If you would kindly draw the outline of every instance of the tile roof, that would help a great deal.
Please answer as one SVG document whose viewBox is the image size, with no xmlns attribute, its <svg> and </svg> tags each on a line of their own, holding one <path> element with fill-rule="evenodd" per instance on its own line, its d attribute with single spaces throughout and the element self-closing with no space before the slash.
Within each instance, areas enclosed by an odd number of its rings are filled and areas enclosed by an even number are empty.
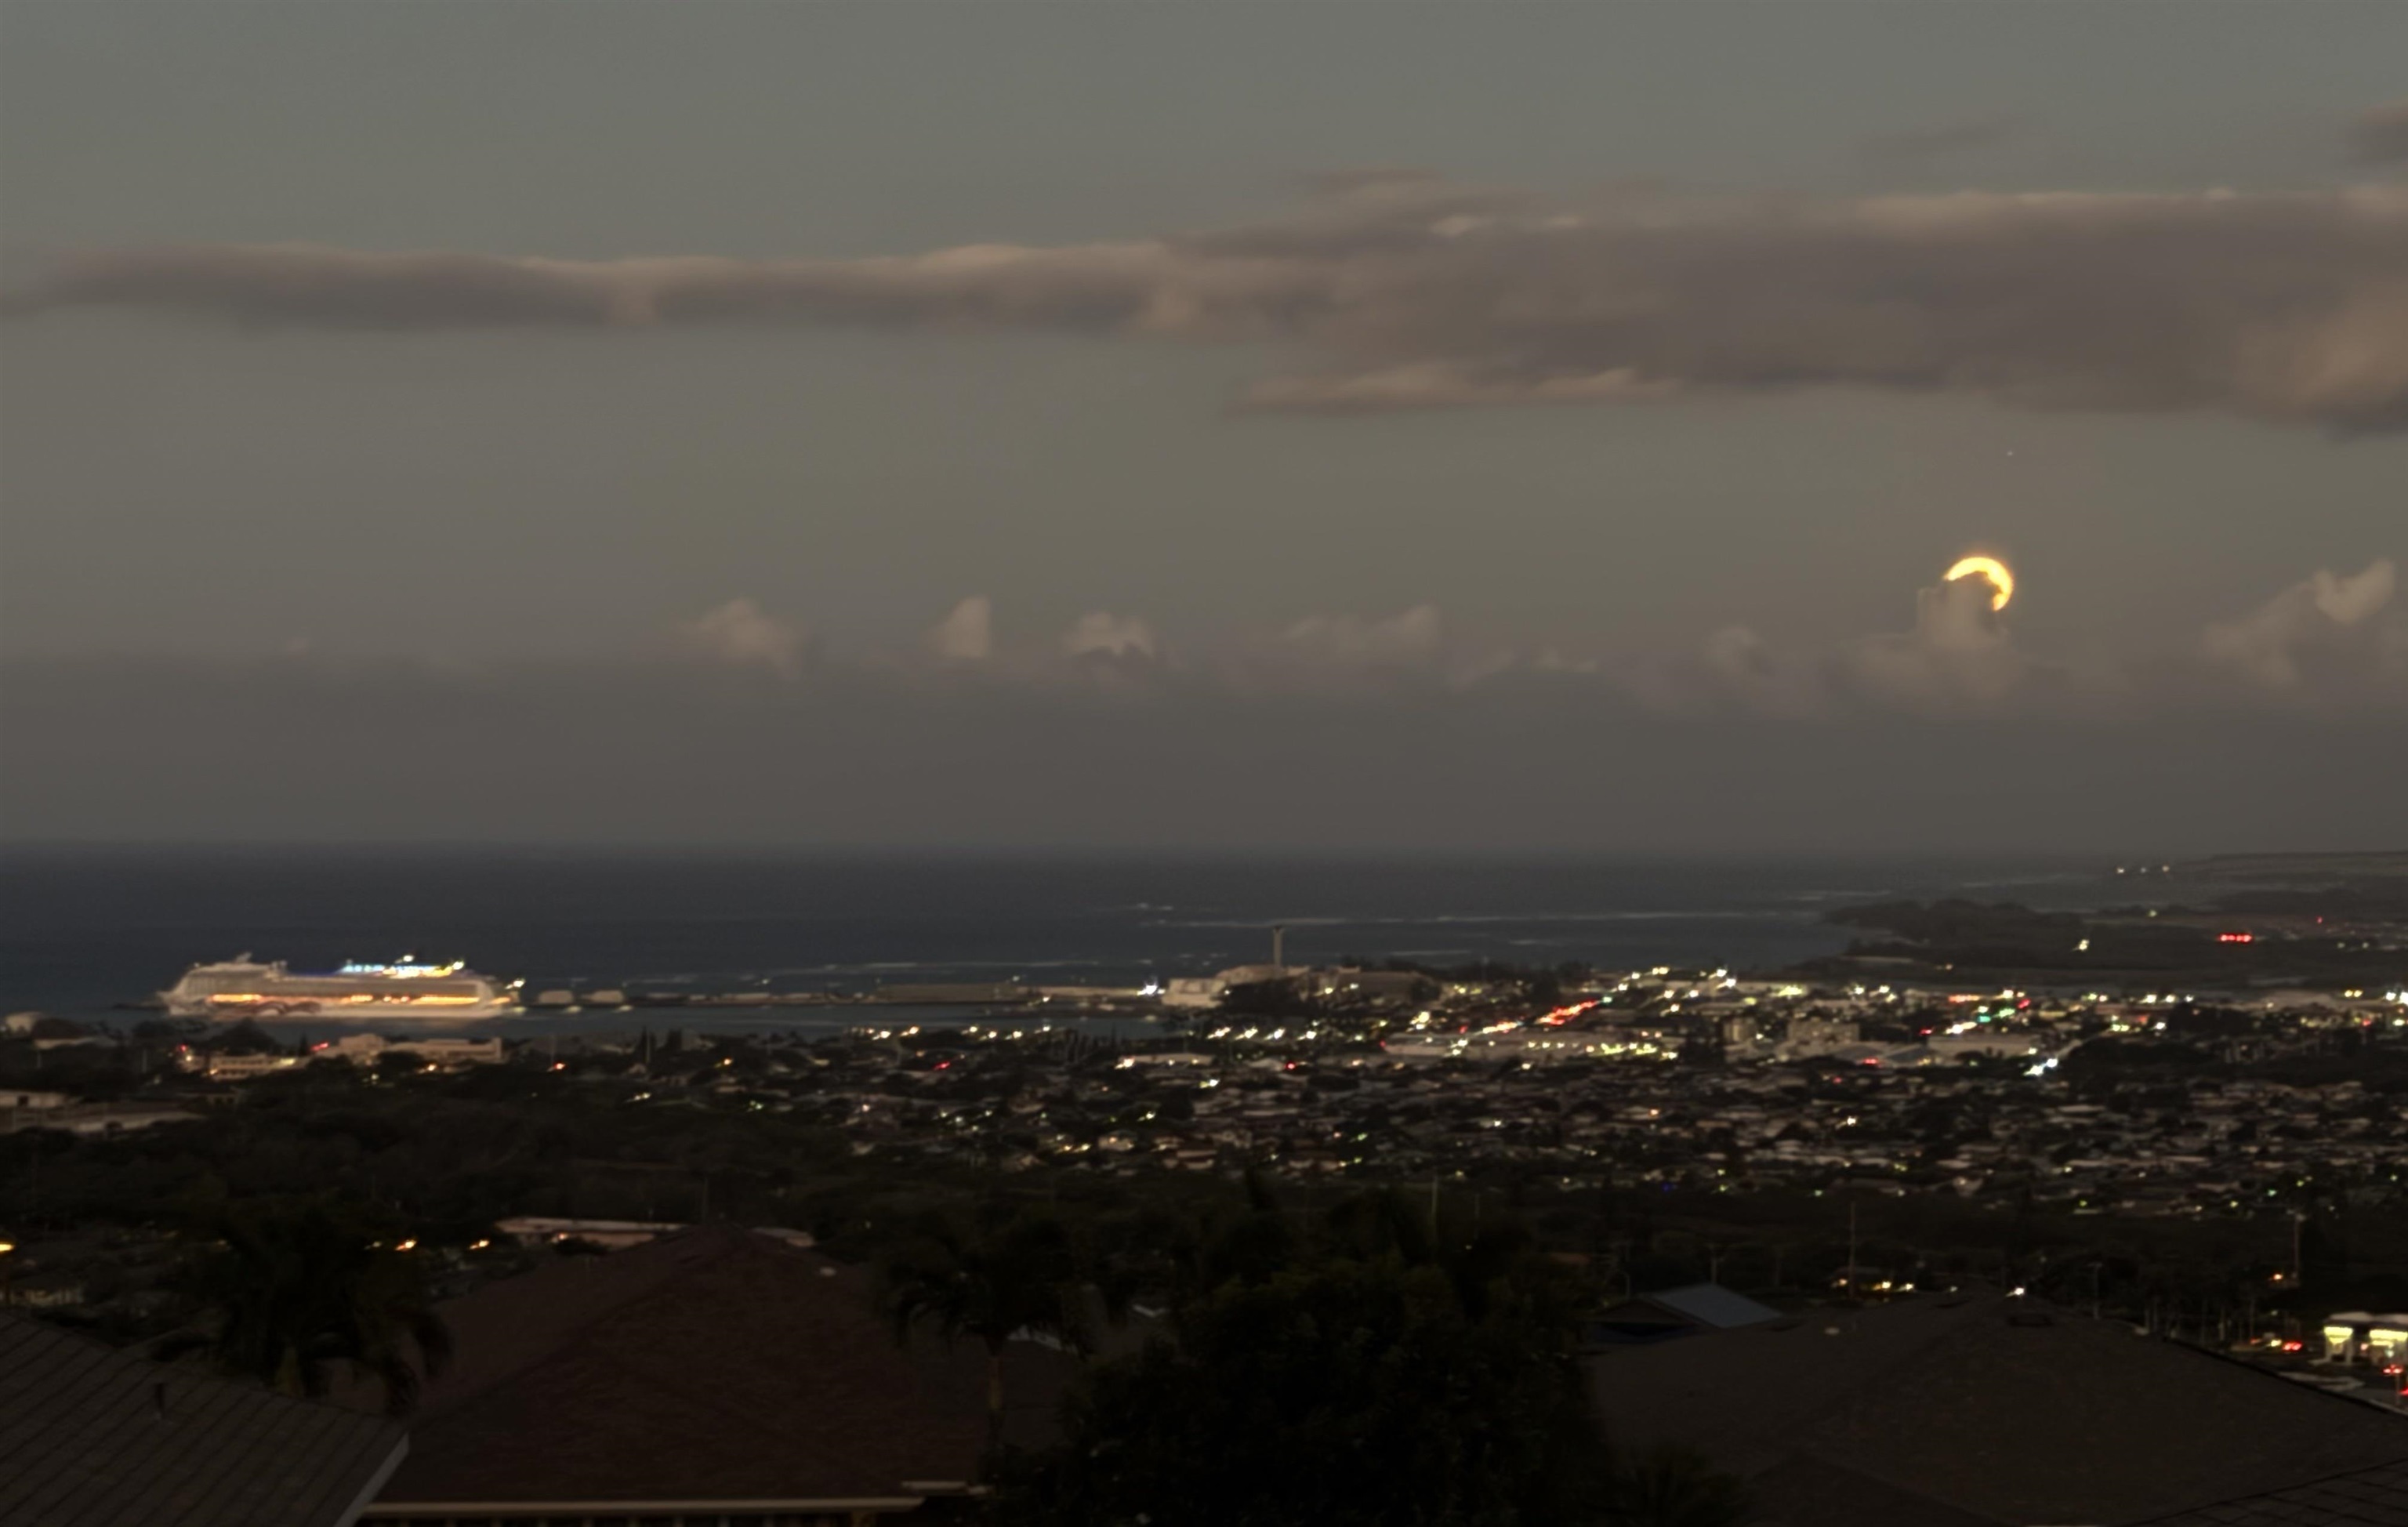
<svg viewBox="0 0 2408 1527">
<path fill-rule="evenodd" d="M 2282 1490 L 2211 1505 L 2148 1521 L 2136 1527 L 2408 1527 L 2408 1462 L 2396 1462 L 2330 1477 Z"/>
<path fill-rule="evenodd" d="M 1609 1440 L 1637 1448 L 1666 1440 L 1696 1448 L 1742 1475 L 1764 1477 L 1803 1459 L 1851 1472 L 1972 1517 L 2010 1522 L 2125 1522 L 2408 1459 L 2408 1419 L 2289 1382 L 2234 1361 L 2028 1301 L 1995 1297 L 1919 1299 L 1870 1309 L 1828 1312 L 1614 1351 L 1591 1361 L 1592 1384 Z M 1854 1522 L 1845 1507 L 1817 1508 L 1802 1496 L 1766 1491 L 1766 1522 L 1808 1527 Z"/>
<path fill-rule="evenodd" d="M 361 1414 L 148 1361 L 22 1316 L 0 1313 L 0 1520 L 19 1527 L 337 1527 L 347 1523 L 406 1450 L 402 1427 L 380 1415 Z"/>
<path fill-rule="evenodd" d="M 427 1385 L 410 1419 L 411 1453 L 379 1497 L 377 1514 L 445 1503 L 617 1503 L 872 1500 L 920 1494 L 910 1484 L 975 1479 L 985 1438 L 985 1358 L 974 1341 L 949 1350 L 930 1339 L 903 1349 L 876 1306 L 872 1274 L 741 1229 L 710 1226 L 602 1257 L 568 1258 L 443 1305 L 456 1354 L 452 1368 Z M 1072 1361 L 1025 1342 L 1007 1354 L 1008 1438 L 1035 1441 L 1048 1430 Z M 337 1397 L 366 1409 L 377 1400 L 364 1386 Z"/>
</svg>

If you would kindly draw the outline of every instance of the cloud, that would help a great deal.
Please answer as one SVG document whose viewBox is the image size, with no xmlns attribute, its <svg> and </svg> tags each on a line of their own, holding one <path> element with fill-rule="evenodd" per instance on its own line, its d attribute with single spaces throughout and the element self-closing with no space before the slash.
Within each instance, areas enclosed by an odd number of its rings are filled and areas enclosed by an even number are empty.
<svg viewBox="0 0 2408 1527">
<path fill-rule="evenodd" d="M 1062 637 L 1063 653 L 1069 657 L 1153 658 L 1157 655 L 1157 640 L 1151 627 L 1140 619 L 1096 612 L 1082 616 Z"/>
<path fill-rule="evenodd" d="M 1265 699 L 1280 695 L 1374 696 L 1436 685 L 1460 690 L 1526 665 L 1512 647 L 1454 639 L 1434 604 L 1421 604 L 1384 617 L 1323 613 L 1308 615 L 1271 630 L 1231 630 L 1173 652 L 1152 623 L 1137 615 L 1097 610 L 1081 616 L 1052 641 L 1010 644 L 996 638 L 992 599 L 978 595 L 963 600 L 921 638 L 916 653 L 867 652 L 825 672 L 910 688 L 913 675 L 974 669 L 981 687 L 992 693 L 1049 691 L 1116 698 Z M 1595 673 L 1595 664 L 1576 665 L 1556 656 L 1550 671 Z"/>
<path fill-rule="evenodd" d="M 983 663 L 994 655 L 995 646 L 992 628 L 992 600 L 983 595 L 966 598 L 923 637 L 927 652 L 941 661 L 959 663 Z"/>
<path fill-rule="evenodd" d="M 1647 380 L 1628 367 L 1588 374 L 1554 377 L 1534 382 L 1483 376 L 1442 362 L 1424 361 L 1357 373 L 1265 379 L 1248 389 L 1242 406 L 1254 411 L 1344 413 L 1500 404 L 1628 402 L 1667 398 L 1681 391 L 1677 383 Z"/>
<path fill-rule="evenodd" d="M 1686 656 L 1627 667 L 1620 676 L 1622 688 L 1654 710 L 1687 714 L 1736 712 L 1775 721 L 1894 714 L 1937 720 L 2051 714 L 2063 718 L 2097 714 L 2101 696 L 2122 694 L 2128 681 L 2113 671 L 2079 671 L 2035 658 L 2016 643 L 2007 615 L 1992 609 L 1993 589 L 1984 579 L 1942 581 L 1916 591 L 1914 624 L 1908 629 L 1866 635 L 1823 650 L 1784 650 L 1745 624 L 1720 627 Z"/>
<path fill-rule="evenodd" d="M 1775 716 L 1804 716 L 1823 711 L 1828 703 L 1828 683 L 1815 665 L 1776 652 L 1758 633 L 1746 626 L 1731 626 L 1711 635 L 1701 648 L 1700 660 L 1713 687 L 1749 710 Z"/>
<path fill-rule="evenodd" d="M 2354 153 L 2362 162 L 2377 164 L 2408 163 L 2408 99 L 2375 107 L 2358 114 L 2351 123 L 2350 139 Z"/>
<path fill-rule="evenodd" d="M 1278 642 L 1253 669 L 1250 677 L 1309 685 L 1377 685 L 1398 681 L 1426 681 L 1455 689 L 1469 688 L 1518 667 L 1522 659 L 1512 648 L 1461 642 L 1451 637 L 1437 607 L 1425 602 L 1385 618 L 1368 619 L 1349 614 L 1314 614 L 1293 623 L 1281 633 Z"/>
<path fill-rule="evenodd" d="M 794 677 L 808 667 L 818 683 L 899 695 L 939 674 L 974 678 L 977 693 L 1108 697 L 1121 703 L 1276 704 L 1284 698 L 1390 702 L 1442 693 L 1540 689 L 1572 706 L 1629 704 L 1670 717 L 1746 716 L 1771 723 L 1901 717 L 1927 720 L 2155 718 L 2183 713 L 2299 713 L 2300 708 L 2408 713 L 2408 613 L 2396 599 L 2397 566 L 2379 558 L 2354 574 L 2319 570 L 2238 619 L 2206 626 L 2188 647 L 2109 657 L 2034 654 L 2015 639 L 2015 609 L 1993 611 L 1991 585 L 1977 578 L 1937 582 L 1915 592 L 1912 623 L 1822 647 L 1785 646 L 1746 623 L 1723 625 L 1684 653 L 1606 655 L 1541 641 L 1525 647 L 1455 634 L 1435 603 L 1420 603 L 1387 615 L 1316 612 L 1268 630 L 1197 636 L 1172 653 L 1152 623 L 1135 614 L 1090 611 L 1051 639 L 1010 646 L 997 640 L 990 597 L 963 598 L 908 652 L 861 650 L 849 658 L 827 658 L 800 627 L 764 612 L 752 599 L 733 599 L 676 629 L 681 645 L 703 659 Z"/>
<path fill-rule="evenodd" d="M 1352 615 L 1315 614 L 1295 622 L 1281 635 L 1287 651 L 1311 662 L 1340 668 L 1424 666 L 1441 655 L 1443 636 L 1440 613 L 1434 605 L 1421 604 L 1385 619 L 1367 620 Z"/>
<path fill-rule="evenodd" d="M 1891 161 L 1919 160 L 1988 149 L 2011 138 L 2020 130 L 2021 122 L 2014 116 L 1999 115 L 1868 136 L 1857 146 L 1868 158 Z"/>
<path fill-rule="evenodd" d="M 938 673 L 972 671 L 984 693 L 1107 696 L 1127 702 L 1273 703 L 1283 698 L 1384 700 L 1446 692 L 1541 689 L 1571 705 L 1632 703 L 1665 717 L 1750 716 L 1769 723 L 1899 717 L 1927 720 L 2157 718 L 2186 713 L 2408 713 L 2408 606 L 2398 598 L 2398 566 L 2379 557 L 2353 574 L 2320 569 L 2236 619 L 2200 627 L 2187 646 L 2124 654 L 2038 655 L 2016 641 L 2014 610 L 1993 611 L 1991 585 L 1978 577 L 1939 582 L 1917 591 L 1909 626 L 1818 647 L 1783 645 L 1745 622 L 1723 625 L 1685 652 L 1603 655 L 1557 641 L 1519 646 L 1455 634 L 1437 605 L 1426 602 L 1383 616 L 1321 612 L 1270 629 L 1197 635 L 1172 652 L 1153 624 L 1135 614 L 1090 611 L 1051 639 L 1010 647 L 996 641 L 990 598 L 965 598 L 909 652 L 861 650 L 849 658 L 824 655 L 807 632 L 738 598 L 676 627 L 682 647 L 708 661 L 899 693 Z"/>
<path fill-rule="evenodd" d="M 2202 636 L 2202 649 L 2210 663 L 2266 690 L 2298 690 L 2312 680 L 2312 670 L 2352 669 L 2397 670 L 2408 654 L 2401 626 L 2377 619 L 2390 603 L 2396 588 L 2396 569 L 2389 559 L 2377 559 L 2356 574 L 2344 576 L 2324 569 L 2283 591 L 2240 621 L 2208 626 Z"/>
<path fill-rule="evenodd" d="M 2016 649 L 2000 612 L 1992 609 L 1993 589 L 1985 579 L 1960 578 L 1918 590 L 1914 623 L 1911 631 L 1866 638 L 1842 650 L 1838 663 L 1842 679 L 1860 693 L 1888 707 L 1925 713 L 1994 709 L 2013 697 L 2032 674 L 2032 664 Z"/>
<path fill-rule="evenodd" d="M 87 306 L 177 310 L 254 324 L 394 329 L 785 324 L 1038 329 L 1216 343 L 1272 341 L 1300 363 L 1256 383 L 1241 399 L 1251 409 L 1332 411 L 1645 400 L 1678 395 L 1748 396 L 1829 385 L 1972 396 L 2031 409 L 2218 412 L 2352 432 L 2408 426 L 2408 187 L 2172 194 L 1955 194 L 1819 200 L 1790 196 L 1706 197 L 1628 186 L 1574 205 L 1393 172 L 1338 180 L 1292 215 L 1218 232 L 1051 247 L 980 245 L 854 260 L 746 260 L 695 255 L 590 262 L 451 252 L 382 253 L 311 246 L 196 246 L 105 251 L 66 257 L 7 298 L 14 314 Z"/>
<path fill-rule="evenodd" d="M 679 633 L 686 648 L 710 660 L 732 666 L 759 666 L 789 677 L 800 669 L 808 650 L 808 635 L 798 627 L 765 612 L 749 598 L 737 598 L 680 627 Z"/>
</svg>

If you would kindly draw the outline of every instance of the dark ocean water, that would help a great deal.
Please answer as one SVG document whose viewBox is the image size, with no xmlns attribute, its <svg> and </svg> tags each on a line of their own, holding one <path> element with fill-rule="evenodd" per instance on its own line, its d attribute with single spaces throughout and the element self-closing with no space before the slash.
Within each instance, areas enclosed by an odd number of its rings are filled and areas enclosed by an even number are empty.
<svg viewBox="0 0 2408 1527">
<path fill-rule="evenodd" d="M 304 970 L 411 953 L 544 986 L 682 986 L 691 989 L 864 990 L 882 982 L 1028 980 L 1062 984 L 1127 984 L 1268 958 L 1269 924 L 1285 923 L 1291 962 L 1364 958 L 1769 968 L 1840 948 L 1845 934 L 1819 920 L 1832 907 L 1885 897 L 1953 894 L 2056 905 L 2092 903 L 2108 890 L 2100 863 L 1895 860 L 1652 863 L 1603 860 L 1440 862 L 1269 858 L 714 856 L 599 852 L 88 850 L 0 850 L 0 1007 L 132 1020 L 115 1008 L 167 987 L 191 964 L 249 952 Z M 626 1028 L 637 1016 L 595 1013 L 542 1020 L 544 1027 Z"/>
</svg>

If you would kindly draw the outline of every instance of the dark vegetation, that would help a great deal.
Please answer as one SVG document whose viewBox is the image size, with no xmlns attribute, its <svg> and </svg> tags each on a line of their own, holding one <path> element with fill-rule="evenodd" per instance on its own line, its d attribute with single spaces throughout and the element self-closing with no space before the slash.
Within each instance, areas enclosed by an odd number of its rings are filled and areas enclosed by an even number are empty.
<svg viewBox="0 0 2408 1527">
<path fill-rule="evenodd" d="M 222 1370 L 299 1396 L 322 1397 L 346 1370 L 380 1385 L 389 1413 L 401 1416 L 412 1407 L 423 1376 L 440 1375 L 452 1356 L 451 1335 L 434 1310 L 423 1260 L 387 1217 L 342 1198 L 208 1204 L 182 1227 L 189 1251 L 169 1282 L 191 1316 L 187 1324 L 152 1343 L 152 1356 L 165 1360 L 203 1351 Z"/>
<path fill-rule="evenodd" d="M 934 1216 L 1041 1204 L 1071 1224 L 1144 1210 L 1202 1216 L 1228 1198 L 1226 1179 L 1193 1171 L 1110 1175 L 1068 1165 L 1002 1174 L 961 1159 L 856 1150 L 842 1132 L 728 1098 L 659 1100 L 523 1062 L 448 1075 L 373 1075 L 328 1065 L 252 1082 L 200 1120 L 107 1137 L 30 1130 L 0 1136 L 0 1217 L 16 1238 L 73 1234 L 136 1245 L 190 1232 L 228 1203 L 315 1198 L 334 1188 L 387 1240 L 413 1237 L 432 1258 L 438 1297 L 510 1265 L 492 1229 L 504 1217 L 527 1215 L 794 1226 L 852 1260 L 890 1256 Z M 1709 1278 L 1783 1299 L 1822 1295 L 1847 1257 L 1848 1203 L 1856 1203 L 1861 1260 L 1904 1279 L 2035 1284 L 2139 1319 L 2180 1284 L 2189 1310 L 2279 1314 L 2289 1298 L 2265 1281 L 2291 1262 L 2291 1216 L 2304 1216 L 2309 1242 L 2331 1246 L 2328 1278 L 2385 1288 L 2408 1273 L 2408 1234 L 2358 1183 L 2311 1180 L 2242 1217 L 2211 1220 L 2098 1218 L 1923 1190 L 1901 1197 L 1786 1190 L 1725 1194 L 1652 1185 L 1567 1184 L 1501 1168 L 1448 1179 L 1444 1203 L 1527 1223 L 1545 1250 L 1584 1260 L 1613 1292 Z M 2064 1068 L 2077 1097 L 2116 1109 L 2180 1106 L 2179 1079 L 2191 1069 L 2233 1069 L 2196 1044 L 2100 1040 L 2076 1050 Z M 186 1322 L 178 1289 L 131 1251 L 94 1257 L 101 1290 L 83 1318 L 112 1340 L 149 1340 Z M 2375 1101 L 2408 1091 L 2408 1059 L 2384 1048 L 2260 1062 L 2249 1073 L 2303 1085 L 2356 1078 Z M 1363 1183 L 1294 1185 L 1283 1212 L 1311 1217 Z M 1935 1142 L 1985 1131 L 1984 1118 L 1942 1110 L 1928 1122 Z M 692 1046 L 678 1062 L 703 1073 L 736 1059 L 742 1046 Z M 2408 1286 L 2376 1303 L 2408 1304 Z"/>
<path fill-rule="evenodd" d="M 1025 1209 L 968 1233 L 950 1220 L 929 1228 L 935 1260 L 910 1246 L 888 1262 L 892 1306 L 902 1324 L 920 1318 L 1000 1345 L 1016 1320 L 1092 1355 L 1107 1324 L 1151 1309 L 1147 1329 L 1122 1341 L 1122 1355 L 1091 1363 L 1066 1408 L 1064 1438 L 1051 1449 L 998 1456 L 998 1521 L 1071 1527 L 1148 1521 L 1163 1527 L 1589 1524 L 1717 1527 L 1747 1520 L 1743 1491 L 1694 1459 L 1671 1454 L 1617 1461 L 1598 1445 L 1578 1360 L 1582 1318 L 1598 1294 L 1580 1267 L 1544 1255 L 1525 1227 L 1491 1220 L 1484 1230 L 1390 1190 L 1348 1195 L 1318 1213 L 1297 1213 L 1259 1179 L 1248 1178 L 1242 1203 L 1225 1197 L 1182 1214 L 1147 1206 L 1068 1226 L 1052 1210 Z"/>
</svg>

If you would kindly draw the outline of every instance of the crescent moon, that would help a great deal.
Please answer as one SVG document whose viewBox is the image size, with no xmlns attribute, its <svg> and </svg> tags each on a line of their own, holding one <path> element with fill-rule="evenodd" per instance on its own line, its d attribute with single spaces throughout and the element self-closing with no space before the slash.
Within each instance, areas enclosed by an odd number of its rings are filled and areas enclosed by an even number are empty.
<svg viewBox="0 0 2408 1527">
<path fill-rule="evenodd" d="M 1953 582 L 1971 576 L 1978 576 L 1989 583 L 1993 590 L 1992 606 L 1993 611 L 2003 610 L 2011 600 L 2014 586 L 2014 575 L 2002 562 L 1985 555 L 1970 555 L 1962 558 L 1949 568 L 1943 576 L 1944 581 Z"/>
</svg>

